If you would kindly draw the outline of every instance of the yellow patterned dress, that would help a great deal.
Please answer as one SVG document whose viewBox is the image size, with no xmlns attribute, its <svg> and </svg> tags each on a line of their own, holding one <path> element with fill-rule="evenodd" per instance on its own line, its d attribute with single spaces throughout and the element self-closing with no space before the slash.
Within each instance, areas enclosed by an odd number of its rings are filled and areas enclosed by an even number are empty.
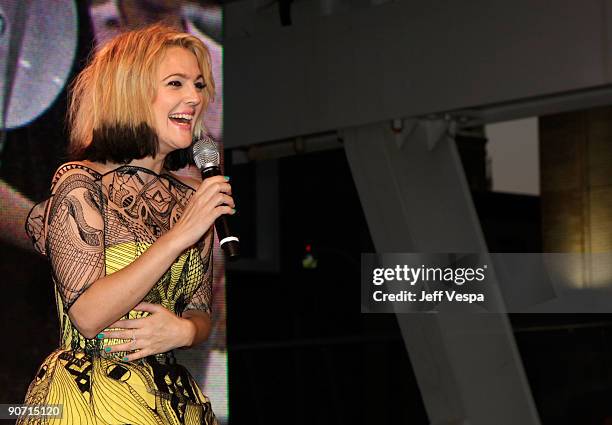
<svg viewBox="0 0 612 425">
<path fill-rule="evenodd" d="M 34 207 L 27 220 L 26 229 L 38 251 L 48 257 L 52 266 L 56 302 L 60 325 L 60 347 L 46 358 L 29 387 L 25 400 L 26 404 L 63 404 L 63 419 L 23 417 L 16 423 L 91 424 L 217 424 L 210 403 L 188 371 L 176 362 L 172 352 L 158 354 L 130 362 L 122 361 L 127 352 L 105 353 L 104 346 L 120 344 L 126 340 L 88 339 L 83 336 L 72 323 L 67 313 L 72 304 L 96 279 L 121 269 L 133 261 L 176 223 L 194 190 L 168 174 L 159 175 L 148 169 L 125 165 L 103 175 L 79 163 L 68 163 L 59 168 L 52 182 L 50 199 Z M 190 309 L 210 312 L 212 276 L 212 230 L 197 245 L 185 251 L 149 292 L 143 301 L 159 304 L 178 315 Z M 132 310 L 122 318 L 144 317 L 151 313 Z"/>
</svg>

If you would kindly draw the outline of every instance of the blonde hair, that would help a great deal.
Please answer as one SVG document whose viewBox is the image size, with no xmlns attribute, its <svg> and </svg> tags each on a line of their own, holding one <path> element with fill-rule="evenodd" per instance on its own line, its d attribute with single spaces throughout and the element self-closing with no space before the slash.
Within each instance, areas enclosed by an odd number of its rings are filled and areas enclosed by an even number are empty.
<svg viewBox="0 0 612 425">
<path fill-rule="evenodd" d="M 70 153 L 73 158 L 88 159 L 84 154 L 94 142 L 94 134 L 104 133 L 109 128 L 118 128 L 136 135 L 142 127 L 153 128 L 153 115 L 151 106 L 157 90 L 157 68 L 168 48 L 175 47 L 186 48 L 194 54 L 205 83 L 203 112 L 214 98 L 215 90 L 209 50 L 201 40 L 194 36 L 160 24 L 156 24 L 141 29 L 125 32 L 112 39 L 96 51 L 86 67 L 81 71 L 72 84 L 70 92 L 68 116 L 68 124 L 70 135 Z M 157 141 L 155 137 L 154 153 L 144 147 L 135 148 L 140 155 L 155 155 L 157 151 Z M 196 137 L 201 135 L 205 130 L 200 116 L 194 130 Z M 104 146 L 98 146 L 95 151 L 108 151 Z M 136 158 L 126 158 L 123 151 L 123 161 Z M 112 153 L 104 159 L 113 159 Z"/>
</svg>

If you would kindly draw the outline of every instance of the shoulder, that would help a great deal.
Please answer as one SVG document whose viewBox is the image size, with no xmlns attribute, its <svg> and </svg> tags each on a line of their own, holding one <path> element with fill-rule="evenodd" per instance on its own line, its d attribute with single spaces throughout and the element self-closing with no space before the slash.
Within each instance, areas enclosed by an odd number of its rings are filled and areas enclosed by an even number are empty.
<svg viewBox="0 0 612 425">
<path fill-rule="evenodd" d="M 105 172 L 104 164 L 95 163 L 88 161 L 73 161 L 62 164 L 58 167 L 54 173 L 51 184 L 52 188 L 59 182 L 64 180 L 70 176 L 81 175 L 89 176 L 91 179 L 96 180 Z"/>
<path fill-rule="evenodd" d="M 51 187 L 51 193 L 44 217 L 47 226 L 64 226 L 65 219 L 67 214 L 71 215 L 79 227 L 87 224 L 91 228 L 94 222 L 97 229 L 101 227 L 103 208 L 103 196 L 100 185 L 101 173 L 90 163 L 77 161 L 62 164 L 56 171 L 53 177 Z"/>
<path fill-rule="evenodd" d="M 51 183 L 50 192 L 54 197 L 59 194 L 66 195 L 71 192 L 85 190 L 93 194 L 97 194 L 97 183 L 103 174 L 103 170 L 94 163 L 87 161 L 73 161 L 62 164 L 58 167 L 53 176 Z"/>
</svg>

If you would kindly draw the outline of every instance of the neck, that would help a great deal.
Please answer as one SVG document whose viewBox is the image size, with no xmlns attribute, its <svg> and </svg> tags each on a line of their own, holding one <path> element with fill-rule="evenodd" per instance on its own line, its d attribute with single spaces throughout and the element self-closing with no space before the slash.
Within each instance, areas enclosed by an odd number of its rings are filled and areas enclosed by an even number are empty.
<svg viewBox="0 0 612 425">
<path fill-rule="evenodd" d="M 152 4 L 146 0 L 127 1 L 123 0 L 119 0 L 118 5 L 123 23 L 129 28 L 137 28 L 159 22 L 179 30 L 184 30 L 181 15 L 181 2 L 177 1 L 173 2 L 168 2 L 164 6 Z"/>
<path fill-rule="evenodd" d="M 130 165 L 146 168 L 153 171 L 158 174 L 160 174 L 163 168 L 165 157 L 165 155 L 158 154 L 155 158 L 149 156 L 141 159 L 132 160 L 129 164 Z"/>
</svg>

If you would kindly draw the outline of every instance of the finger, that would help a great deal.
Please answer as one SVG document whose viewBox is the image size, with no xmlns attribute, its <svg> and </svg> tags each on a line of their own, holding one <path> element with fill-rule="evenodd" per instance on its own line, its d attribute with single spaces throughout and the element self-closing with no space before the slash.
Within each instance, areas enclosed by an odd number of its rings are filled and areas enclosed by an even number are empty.
<svg viewBox="0 0 612 425">
<path fill-rule="evenodd" d="M 136 319 L 122 319 L 116 322 L 109 326 L 109 327 L 113 328 L 113 327 L 126 329 L 130 329 L 139 328 L 143 326 L 143 321 L 147 318 L 138 318 Z M 106 334 L 106 332 L 103 333 Z"/>
<path fill-rule="evenodd" d="M 232 191 L 232 188 L 230 184 L 228 183 L 220 183 L 218 189 L 219 191 L 225 193 L 229 195 L 231 195 Z"/>
<path fill-rule="evenodd" d="M 227 202 L 233 204 L 233 198 L 228 194 L 224 193 L 221 189 L 222 185 L 218 184 L 212 186 L 206 191 L 201 194 L 195 201 L 196 202 L 195 207 L 198 212 L 200 212 L 207 209 L 211 209 L 218 205 L 223 204 Z"/>
<path fill-rule="evenodd" d="M 203 201 L 208 202 L 209 200 L 214 198 L 220 194 L 223 194 L 231 196 L 232 191 L 230 184 L 220 183 L 215 183 L 206 188 L 199 196 Z"/>
<path fill-rule="evenodd" d="M 146 302 L 141 302 L 132 309 L 134 310 L 151 312 L 152 313 L 157 312 L 162 308 L 164 308 L 160 305 Z"/>
<path fill-rule="evenodd" d="M 217 199 L 216 206 L 221 205 L 227 205 L 232 207 L 233 208 L 236 206 L 232 197 L 221 193 L 218 197 Z"/>
<path fill-rule="evenodd" d="M 105 347 L 104 350 L 107 353 L 112 353 L 124 351 L 132 351 L 137 350 L 139 346 L 137 341 L 131 341 L 125 343 L 112 345 Z"/>
<path fill-rule="evenodd" d="M 144 349 L 133 353 L 128 354 L 128 355 L 123 357 L 122 360 L 125 361 L 132 361 L 140 359 L 145 357 L 153 353 L 148 350 Z"/>
<path fill-rule="evenodd" d="M 224 176 L 215 176 L 204 179 L 197 191 L 206 191 L 207 189 L 216 185 L 219 185 L 220 188 L 224 188 L 226 190 L 231 190 L 230 184 L 225 180 Z"/>
<path fill-rule="evenodd" d="M 229 206 L 221 205 L 223 206 L 218 206 L 214 209 L 214 213 L 216 217 L 217 218 L 225 214 L 229 215 L 233 215 L 237 212 L 236 211 L 235 209 Z"/>
<path fill-rule="evenodd" d="M 222 182 L 224 183 L 228 181 L 225 177 L 224 175 L 214 175 L 216 176 L 211 176 L 204 179 L 203 178 L 203 182 Z"/>
<path fill-rule="evenodd" d="M 121 330 L 119 331 L 108 331 L 103 333 L 103 335 L 102 339 L 131 339 L 135 336 L 135 331 L 131 330 Z"/>
</svg>

